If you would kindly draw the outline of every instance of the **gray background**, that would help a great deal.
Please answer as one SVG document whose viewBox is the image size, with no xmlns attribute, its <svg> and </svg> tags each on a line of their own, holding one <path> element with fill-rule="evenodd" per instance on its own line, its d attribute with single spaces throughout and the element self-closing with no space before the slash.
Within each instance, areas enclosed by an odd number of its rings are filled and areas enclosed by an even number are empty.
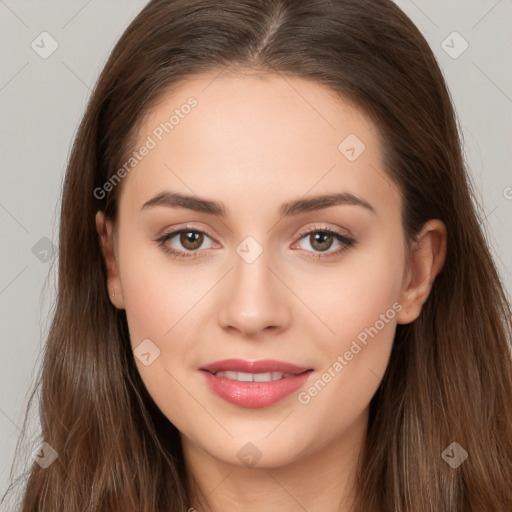
<svg viewBox="0 0 512 512">
<path fill-rule="evenodd" d="M 55 295 L 56 255 L 52 253 L 58 240 L 58 205 L 62 180 L 71 144 L 92 87 L 111 49 L 127 25 L 147 1 L 93 0 L 51 2 L 0 0 L 0 50 L 2 63 L 0 81 L 0 153 L 2 162 L 0 184 L 1 265 L 0 275 L 1 341 L 0 364 L 0 495 L 7 488 L 11 462 L 22 422 L 29 390 L 37 373 L 41 349 L 49 323 L 49 315 Z M 453 97 L 465 143 L 464 151 L 477 194 L 489 242 L 509 294 L 512 290 L 512 173 L 509 168 L 512 157 L 512 76 L 510 63 L 512 11 L 512 0 L 395 0 L 422 32 L 435 52 Z M 41 47 L 39 35 L 46 30 L 58 43 L 57 51 L 44 60 L 31 46 L 33 41 Z M 22 438 L 30 441 L 38 431 L 28 429 Z M 466 51 L 454 58 L 464 47 L 464 39 L 469 45 Z M 50 49 L 50 40 L 45 38 L 44 49 Z M 451 35 L 456 30 L 463 39 Z"/>
</svg>

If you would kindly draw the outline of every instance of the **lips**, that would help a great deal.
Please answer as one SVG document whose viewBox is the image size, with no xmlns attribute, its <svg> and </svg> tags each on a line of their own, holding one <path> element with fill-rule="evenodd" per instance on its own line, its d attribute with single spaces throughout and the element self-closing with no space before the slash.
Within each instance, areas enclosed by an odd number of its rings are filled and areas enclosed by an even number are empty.
<svg viewBox="0 0 512 512">
<path fill-rule="evenodd" d="M 218 396 L 231 403 L 242 407 L 253 408 L 265 407 L 281 400 L 301 387 L 312 373 L 312 369 L 295 365 L 290 363 L 273 360 L 248 361 L 239 359 L 228 359 L 209 364 L 200 368 L 210 389 Z"/>
<path fill-rule="evenodd" d="M 248 361 L 240 359 L 228 359 L 215 362 L 202 367 L 201 369 L 214 373 L 221 371 L 231 371 L 258 374 L 256 373 L 278 372 L 296 375 L 308 370 L 308 368 L 294 365 L 290 363 L 282 362 L 275 360 L 268 360 Z"/>
</svg>

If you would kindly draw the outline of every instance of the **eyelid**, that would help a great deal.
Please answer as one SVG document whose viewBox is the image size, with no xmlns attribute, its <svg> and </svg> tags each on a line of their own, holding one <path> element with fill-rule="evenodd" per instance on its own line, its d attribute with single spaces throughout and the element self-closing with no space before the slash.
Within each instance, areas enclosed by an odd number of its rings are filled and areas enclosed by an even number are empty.
<svg viewBox="0 0 512 512">
<path fill-rule="evenodd" d="M 297 239 L 292 245 L 294 245 L 313 233 L 321 232 L 331 234 L 344 246 L 336 251 L 304 251 L 310 254 L 310 257 L 316 259 L 323 259 L 340 255 L 349 248 L 357 244 L 356 239 L 350 234 L 345 234 L 338 228 L 315 225 L 303 229 L 296 235 Z M 190 258 L 192 259 L 200 257 L 200 253 L 205 251 L 205 249 L 192 251 L 177 250 L 166 245 L 166 242 L 183 232 L 189 231 L 205 235 L 215 243 L 219 243 L 210 235 L 207 230 L 185 224 L 180 226 L 174 226 L 171 230 L 165 231 L 154 240 L 162 246 L 164 251 L 178 258 Z"/>
<path fill-rule="evenodd" d="M 186 231 L 190 231 L 205 234 L 214 241 L 214 237 L 210 235 L 208 231 L 204 228 L 190 225 L 185 223 L 186 224 L 174 226 L 172 228 L 163 230 L 163 231 L 157 238 L 165 237 L 171 235 L 176 235 L 180 232 Z"/>
<path fill-rule="evenodd" d="M 206 229 L 202 228 L 195 227 L 188 224 L 184 224 L 176 226 L 171 229 L 165 230 L 160 235 L 156 237 L 155 241 L 159 242 L 171 239 L 183 232 L 193 232 L 203 234 L 213 241 L 214 243 L 219 244 L 216 240 Z M 193 253 L 194 251 L 188 251 Z M 200 251 L 195 251 L 196 253 Z"/>
<path fill-rule="evenodd" d="M 334 228 L 315 225 L 316 226 L 311 226 L 301 231 L 298 239 L 292 246 L 296 245 L 313 233 L 326 233 L 334 237 L 343 246 L 335 251 L 326 250 L 328 251 L 305 251 L 309 255 L 306 257 L 319 260 L 326 260 L 329 258 L 335 258 L 341 256 L 344 252 L 358 243 L 352 234 L 344 234 L 338 227 Z"/>
<path fill-rule="evenodd" d="M 340 228 L 336 227 L 331 227 L 324 225 L 315 225 L 310 227 L 302 229 L 297 236 L 300 238 L 313 232 L 328 232 L 335 233 L 346 239 L 354 239 L 354 238 L 351 232 L 346 230 L 345 234 Z"/>
<path fill-rule="evenodd" d="M 345 230 L 346 233 L 342 232 L 338 227 L 334 228 L 323 225 L 316 225 L 301 229 L 295 236 L 300 239 L 306 235 L 316 231 L 331 232 L 335 233 L 345 238 L 354 238 L 352 234 L 349 230 Z M 176 226 L 169 230 L 164 230 L 162 234 L 157 237 L 157 239 L 171 235 L 175 235 L 182 231 L 188 230 L 201 233 L 206 235 L 213 240 L 216 241 L 214 237 L 204 228 L 200 228 L 186 224 Z"/>
</svg>

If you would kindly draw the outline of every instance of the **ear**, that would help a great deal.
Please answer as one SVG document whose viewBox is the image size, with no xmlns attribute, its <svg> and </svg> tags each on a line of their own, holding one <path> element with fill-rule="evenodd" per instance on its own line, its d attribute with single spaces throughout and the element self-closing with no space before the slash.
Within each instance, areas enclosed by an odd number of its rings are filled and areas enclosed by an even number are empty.
<svg viewBox="0 0 512 512">
<path fill-rule="evenodd" d="M 435 278 L 442 268 L 445 260 L 447 243 L 446 227 L 442 221 L 435 219 L 427 221 L 418 236 L 412 244 L 404 277 L 399 301 L 403 308 L 397 315 L 397 323 L 402 324 L 409 324 L 419 316 L 422 307 L 429 295 Z"/>
<path fill-rule="evenodd" d="M 99 236 L 101 248 L 106 266 L 108 283 L 109 297 L 112 303 L 117 309 L 124 309 L 124 301 L 119 274 L 118 269 L 116 243 L 112 219 L 106 218 L 104 212 L 100 210 L 96 214 L 96 228 Z"/>
</svg>

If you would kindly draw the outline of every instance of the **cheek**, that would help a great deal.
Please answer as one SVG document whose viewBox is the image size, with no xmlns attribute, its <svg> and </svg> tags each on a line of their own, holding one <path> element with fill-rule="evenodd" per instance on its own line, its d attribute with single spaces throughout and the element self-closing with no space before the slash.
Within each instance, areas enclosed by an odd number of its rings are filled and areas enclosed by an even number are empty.
<svg viewBox="0 0 512 512">
<path fill-rule="evenodd" d="M 322 314 L 333 333 L 317 338 L 316 347 L 326 355 L 317 377 L 298 399 L 303 404 L 328 413 L 330 407 L 338 407 L 343 413 L 338 416 L 340 422 L 357 417 L 366 407 L 376 391 L 387 367 L 395 333 L 397 313 L 403 308 L 398 301 L 400 294 L 405 257 L 401 240 L 396 240 L 397 244 L 381 245 L 376 249 L 356 253 L 340 267 L 340 273 L 327 284 L 331 301 L 317 299 L 314 307 L 323 308 Z M 324 416 L 320 412 L 316 417 Z"/>
<path fill-rule="evenodd" d="M 346 340 L 355 337 L 366 328 L 371 326 L 396 303 L 400 296 L 404 268 L 405 256 L 401 240 L 397 239 L 395 244 L 386 243 L 382 240 L 350 253 L 340 264 L 336 270 L 315 278 L 317 293 L 309 294 L 312 307 L 334 332 L 332 339 Z M 393 320 L 395 310 L 392 309 L 387 318 Z M 308 286 L 312 286 L 315 281 L 311 280 Z"/>
<path fill-rule="evenodd" d="M 179 429 L 187 429 L 189 418 L 181 412 L 191 408 L 189 393 L 184 392 L 183 384 L 187 381 L 187 372 L 190 366 L 189 361 L 194 353 L 190 346 L 190 333 L 185 332 L 191 321 L 190 315 L 198 314 L 194 307 L 207 290 L 203 279 L 192 280 L 177 268 L 170 265 L 165 256 L 154 249 L 142 249 L 127 239 L 124 246 L 120 245 L 120 254 L 124 255 L 120 260 L 120 269 L 125 307 L 130 339 L 138 371 L 147 390 L 167 418 Z M 187 391 L 195 395 L 199 391 L 187 384 Z M 137 356 L 149 353 L 149 358 Z"/>
<path fill-rule="evenodd" d="M 204 279 L 190 279 L 190 275 L 181 271 L 178 265 L 172 265 L 164 251 L 147 242 L 138 243 L 127 236 L 125 242 L 120 244 L 120 270 L 124 301 L 131 338 L 133 347 L 137 345 L 142 339 L 149 338 L 160 344 L 165 344 L 166 340 L 171 339 L 174 331 L 180 328 L 179 322 L 190 314 L 194 314 L 193 306 L 198 302 L 206 290 Z"/>
<path fill-rule="evenodd" d="M 197 349 L 190 339 L 197 339 L 202 323 L 199 317 L 205 314 L 203 310 L 208 298 L 208 293 L 218 278 L 211 269 L 205 268 L 187 272 L 177 264 L 172 262 L 164 251 L 152 244 L 127 235 L 120 237 L 119 248 L 119 269 L 131 344 L 137 356 L 137 347 L 145 340 L 150 339 L 161 353 L 150 366 L 146 366 L 136 359 L 137 366 L 152 395 L 175 385 L 168 371 L 178 378 L 191 368 Z"/>
</svg>

